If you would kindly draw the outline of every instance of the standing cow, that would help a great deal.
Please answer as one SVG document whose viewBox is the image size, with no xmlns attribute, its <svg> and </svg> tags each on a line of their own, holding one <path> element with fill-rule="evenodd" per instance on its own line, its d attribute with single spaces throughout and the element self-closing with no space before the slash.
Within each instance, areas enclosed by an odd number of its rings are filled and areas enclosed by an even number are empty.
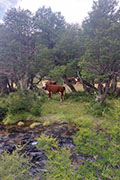
<svg viewBox="0 0 120 180">
<path fill-rule="evenodd" d="M 61 85 L 53 85 L 45 83 L 44 85 L 43 83 L 43 89 L 47 91 L 48 91 L 48 95 L 49 99 L 51 98 L 51 94 L 61 93 L 60 94 L 60 101 L 63 101 L 64 99 L 64 95 L 65 87 Z"/>
<path fill-rule="evenodd" d="M 69 77 L 67 78 L 68 82 L 80 82 L 80 80 L 77 76 L 77 78 L 73 77 Z M 65 81 L 64 83 L 66 83 Z"/>
<path fill-rule="evenodd" d="M 56 81 L 47 81 L 46 84 L 47 84 L 50 85 L 48 84 L 55 85 L 56 85 Z"/>
</svg>

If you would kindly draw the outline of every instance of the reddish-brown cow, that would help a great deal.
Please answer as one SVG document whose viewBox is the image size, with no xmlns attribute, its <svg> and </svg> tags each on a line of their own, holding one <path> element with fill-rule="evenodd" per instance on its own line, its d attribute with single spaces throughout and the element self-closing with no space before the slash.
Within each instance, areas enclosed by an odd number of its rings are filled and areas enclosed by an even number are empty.
<svg viewBox="0 0 120 180">
<path fill-rule="evenodd" d="M 79 82 L 79 78 L 77 77 L 78 78 L 73 77 L 69 77 L 66 79 L 70 82 Z"/>
<path fill-rule="evenodd" d="M 46 84 L 56 85 L 56 81 L 47 81 Z"/>
<path fill-rule="evenodd" d="M 51 94 L 54 93 L 52 94 L 60 93 L 60 101 L 63 101 L 64 99 L 64 95 L 65 87 L 61 85 L 53 85 L 45 83 L 43 86 L 44 90 L 47 90 L 48 92 L 48 97 L 51 98 Z"/>
</svg>

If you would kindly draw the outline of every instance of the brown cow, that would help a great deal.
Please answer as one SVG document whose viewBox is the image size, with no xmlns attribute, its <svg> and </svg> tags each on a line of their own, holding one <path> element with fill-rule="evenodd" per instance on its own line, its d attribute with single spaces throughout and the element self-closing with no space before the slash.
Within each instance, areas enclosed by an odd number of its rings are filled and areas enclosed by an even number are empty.
<svg viewBox="0 0 120 180">
<path fill-rule="evenodd" d="M 79 82 L 79 78 L 72 77 L 68 77 L 67 80 L 70 82 Z M 65 81 L 64 83 L 66 83 Z"/>
<path fill-rule="evenodd" d="M 60 101 L 63 101 L 64 99 L 64 95 L 65 87 L 61 85 L 53 85 L 45 83 L 43 86 L 43 89 L 48 91 L 48 96 L 50 100 L 52 92 L 53 94 L 60 93 Z"/>
<path fill-rule="evenodd" d="M 56 83 L 56 81 L 47 81 L 46 84 L 48 84 L 55 85 Z"/>
</svg>

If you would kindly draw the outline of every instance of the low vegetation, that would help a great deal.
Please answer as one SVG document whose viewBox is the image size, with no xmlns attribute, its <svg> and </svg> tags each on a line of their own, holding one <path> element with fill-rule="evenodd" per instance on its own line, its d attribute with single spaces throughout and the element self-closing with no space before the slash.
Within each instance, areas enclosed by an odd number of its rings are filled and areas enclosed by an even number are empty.
<svg viewBox="0 0 120 180">
<path fill-rule="evenodd" d="M 41 98 L 39 99 L 37 95 L 34 93 L 27 91 L 17 91 L 19 92 L 11 93 L 8 97 L 2 98 L 0 100 L 0 108 L 1 120 L 3 120 L 5 124 L 11 124 L 16 123 L 20 121 L 24 121 L 23 122 L 31 117 L 34 119 L 35 119 L 41 115 L 41 106 L 43 102 L 43 98 Z"/>
<path fill-rule="evenodd" d="M 6 152 L 1 155 L 0 156 L 0 179 L 3 180 L 26 180 L 24 179 L 28 180 L 28 179 L 30 180 L 34 179 L 34 178 L 30 176 L 29 171 L 31 167 L 30 166 L 29 162 L 27 158 L 24 158 L 24 156 L 19 154 L 18 149 L 16 150 L 11 154 L 10 154 Z"/>
<path fill-rule="evenodd" d="M 86 96 L 84 92 L 79 92 L 75 95 L 66 95 L 66 98 L 64 102 L 59 102 L 59 95 L 54 95 L 52 100 L 49 101 L 45 96 L 44 101 L 40 101 L 40 115 L 38 119 L 37 117 L 36 123 L 42 123 L 46 126 L 53 123 L 57 121 L 66 122 L 70 124 L 75 124 L 78 129 L 76 133 L 73 137 L 75 147 L 74 150 L 80 156 L 84 157 L 84 161 L 82 163 L 78 162 L 77 168 L 75 168 L 71 158 L 71 154 L 70 150 L 64 147 L 60 148 L 55 138 L 50 137 L 43 135 L 38 139 L 38 146 L 41 147 L 48 157 L 49 160 L 47 161 L 46 168 L 47 169 L 46 173 L 40 173 L 40 176 L 43 176 L 42 180 L 43 179 L 59 180 L 63 179 L 67 180 L 92 179 L 104 179 L 102 180 L 110 179 L 119 180 L 120 174 L 120 116 L 119 111 L 120 103 L 120 99 L 108 99 L 105 105 L 100 108 L 98 102 L 97 103 L 91 99 L 91 96 Z M 0 157 L 3 162 L 1 167 L 2 169 L 2 177 L 5 176 L 3 171 L 9 163 L 9 159 L 13 166 L 18 163 L 16 160 L 17 157 L 16 154 L 10 155 L 6 153 Z M 22 106 L 20 109 L 20 103 L 18 103 L 18 107 L 16 106 L 17 102 L 11 106 L 10 110 L 8 105 L 7 107 L 8 109 L 6 112 L 6 117 L 14 111 L 21 112 L 25 112 L 27 107 Z M 12 102 L 13 98 L 12 94 L 8 99 L 7 102 Z M 7 176 L 13 178 L 10 171 L 7 172 Z M 14 97 L 18 97 L 17 92 Z M 24 96 L 24 104 L 26 98 Z M 23 175 L 18 179 L 23 178 Z M 5 108 L 5 102 L 3 107 Z M 27 111 L 30 113 L 32 111 Z M 28 105 L 31 107 L 31 104 Z M 15 158 L 12 158 L 13 155 Z M 30 178 L 26 178 L 26 180 Z M 25 95 L 28 96 L 28 94 Z"/>
</svg>

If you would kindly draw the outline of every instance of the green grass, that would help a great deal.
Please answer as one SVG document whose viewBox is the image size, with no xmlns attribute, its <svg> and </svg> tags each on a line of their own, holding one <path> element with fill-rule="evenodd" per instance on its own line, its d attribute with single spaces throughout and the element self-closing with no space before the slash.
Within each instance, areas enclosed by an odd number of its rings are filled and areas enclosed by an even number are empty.
<svg viewBox="0 0 120 180">
<path fill-rule="evenodd" d="M 59 96 L 55 95 L 55 97 L 53 94 L 53 99 L 49 100 L 46 99 L 44 103 L 41 108 L 41 114 L 40 121 L 42 121 L 44 125 L 48 125 L 56 121 L 58 121 L 70 123 L 75 123 L 78 127 L 84 124 L 85 127 L 88 123 L 91 126 L 96 126 L 96 124 L 103 124 L 101 123 L 106 120 L 104 119 L 106 118 L 96 117 L 90 112 L 88 112 L 88 106 L 90 105 L 89 100 L 89 98 L 86 98 L 84 95 L 83 98 L 81 94 L 81 96 L 72 95 L 68 97 L 62 102 L 59 101 Z"/>
</svg>

